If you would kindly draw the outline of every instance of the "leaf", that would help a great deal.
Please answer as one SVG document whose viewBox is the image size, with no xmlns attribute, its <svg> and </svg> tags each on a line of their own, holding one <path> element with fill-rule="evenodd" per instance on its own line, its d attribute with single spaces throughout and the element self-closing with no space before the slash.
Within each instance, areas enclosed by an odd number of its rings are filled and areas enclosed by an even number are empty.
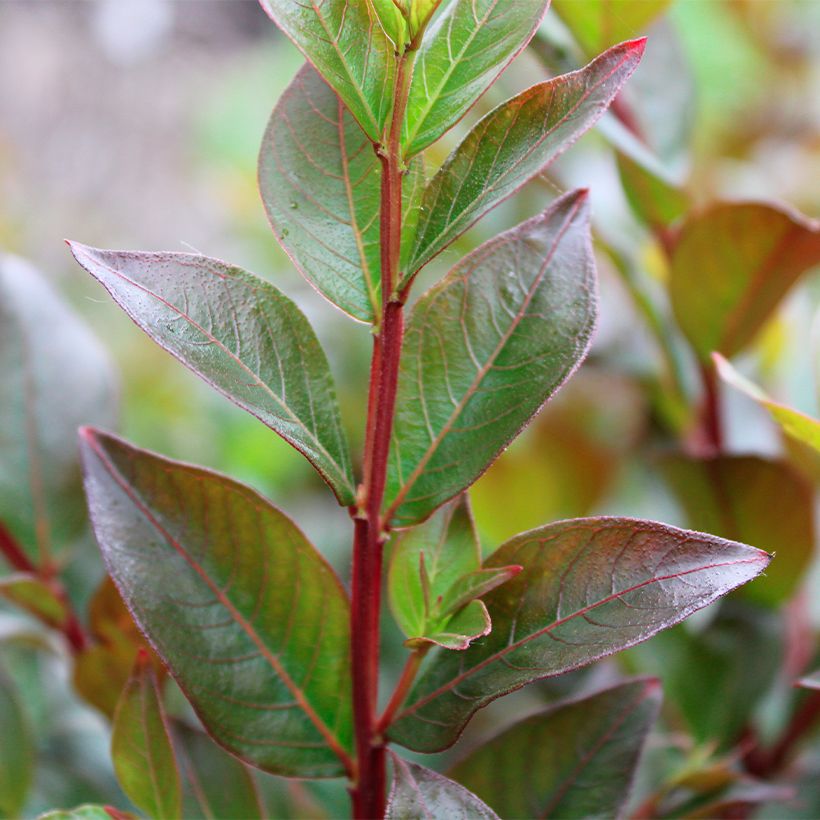
<svg viewBox="0 0 820 820">
<path fill-rule="evenodd" d="M 183 778 L 184 791 L 182 815 L 186 820 L 220 818 L 240 818 L 244 820 L 252 820 L 265 816 L 251 773 L 240 761 L 226 753 L 202 732 L 178 722 L 173 724 L 172 732 Z"/>
<path fill-rule="evenodd" d="M 409 43 L 409 31 L 407 21 L 396 3 L 392 0 L 368 0 L 384 32 L 391 42 L 395 50 L 400 53 L 404 51 L 405 46 Z"/>
<path fill-rule="evenodd" d="M 682 506 L 689 526 L 758 547 L 776 554 L 776 559 L 760 582 L 742 592 L 744 596 L 769 605 L 778 605 L 791 597 L 812 557 L 815 534 L 813 515 L 814 491 L 810 483 L 786 462 L 753 456 L 724 456 L 702 459 L 669 453 L 659 461 L 662 475 Z"/>
<path fill-rule="evenodd" d="M 486 635 L 491 631 L 492 625 L 487 609 L 483 602 L 479 600 L 471 600 L 452 616 L 441 618 L 438 623 L 434 622 L 420 632 L 419 636 L 408 639 L 405 643 L 407 647 L 415 649 L 427 644 L 439 646 L 449 650 L 462 651 L 469 647 L 473 641 Z"/>
<path fill-rule="evenodd" d="M 702 360 L 706 361 L 714 350 L 730 358 L 747 346 L 776 309 L 785 295 L 803 273 L 820 263 L 820 223 L 784 207 L 765 203 L 741 202 L 718 204 L 692 217 L 683 225 L 680 238 L 673 252 L 669 285 L 673 309 L 680 326 Z"/>
<path fill-rule="evenodd" d="M 410 277 L 490 210 L 513 194 L 531 178 L 541 173 L 582 134 L 595 123 L 637 66 L 643 52 L 644 40 L 617 45 L 582 69 L 533 86 L 497 107 L 480 121 L 450 156 L 428 185 L 422 203 L 422 214 L 411 259 L 405 270 L 406 278 Z"/>
<path fill-rule="evenodd" d="M 797 684 L 800 687 L 809 689 L 820 690 L 820 668 L 811 674 L 800 679 Z"/>
<path fill-rule="evenodd" d="M 520 564 L 524 571 L 485 598 L 493 624 L 492 633 L 462 653 L 431 653 L 389 732 L 390 739 L 416 751 L 433 752 L 451 746 L 473 714 L 493 700 L 532 681 L 570 671 L 635 644 L 680 621 L 761 572 L 770 558 L 758 550 L 708 535 L 650 522 L 630 519 L 602 518 L 560 522 L 517 536 L 498 549 L 488 560 L 487 566 Z"/>
<path fill-rule="evenodd" d="M 153 818 L 172 820 L 181 816 L 181 784 L 168 726 L 156 677 L 147 654 L 138 653 L 131 676 L 121 695 L 114 719 L 111 743 L 111 755 L 117 777 L 125 793 L 134 804 Z"/>
<path fill-rule="evenodd" d="M 395 71 L 394 49 L 374 15 L 370 4 L 361 0 L 353 3 L 340 0 L 316 3 L 303 3 L 292 0 L 260 0 L 262 7 L 276 24 L 294 43 L 319 72 L 342 100 L 370 139 L 378 143 L 392 111 L 393 76 Z"/>
<path fill-rule="evenodd" d="M 820 421 L 779 402 L 773 400 L 755 384 L 743 376 L 720 354 L 714 353 L 712 358 L 722 380 L 748 396 L 769 412 L 774 421 L 790 436 L 797 441 L 810 447 L 814 450 L 820 452 Z"/>
<path fill-rule="evenodd" d="M 469 486 L 574 371 L 586 354 L 596 318 L 594 261 L 590 247 L 587 192 L 578 190 L 558 199 L 547 211 L 482 246 L 459 263 L 447 276 L 416 303 L 408 322 L 399 378 L 397 407 L 386 492 L 386 519 L 401 528 L 420 522 L 444 502 Z"/>
<path fill-rule="evenodd" d="M 452 769 L 448 774 L 483 800 L 503 817 L 609 818 L 621 816 L 646 738 L 658 715 L 661 699 L 661 689 L 658 680 L 644 679 L 621 684 L 584 698 L 558 704 L 517 724 L 480 747 Z"/>
<path fill-rule="evenodd" d="M 449 0 L 426 31 L 417 55 L 409 91 L 402 141 L 406 156 L 413 156 L 431 144 L 457 123 L 528 43 L 537 29 L 547 9 L 548 0 Z"/>
<path fill-rule="evenodd" d="M 344 591 L 327 563 L 286 516 L 249 488 L 206 470 L 179 464 L 140 450 L 104 433 L 85 429 L 81 443 L 92 522 L 108 568 L 132 614 L 193 705 L 210 734 L 224 747 L 249 763 L 272 773 L 300 777 L 332 777 L 345 773 L 340 760 L 351 746 L 349 632 L 349 606 Z"/>
<path fill-rule="evenodd" d="M 75 442 L 76 428 L 84 422 L 114 427 L 117 418 L 116 381 L 108 357 L 97 340 L 38 272 L 18 258 L 0 255 L 0 402 L 0 520 L 33 562 L 47 559 L 80 533 L 87 522 Z"/>
<path fill-rule="evenodd" d="M 103 806 L 86 804 L 69 810 L 53 810 L 40 815 L 36 820 L 135 820 L 134 815 L 116 809 L 110 806 Z"/>
<path fill-rule="evenodd" d="M 428 818 L 446 818 L 450 820 L 498 820 L 497 815 L 479 799 L 462 786 L 425 767 L 405 761 L 391 753 L 394 766 L 394 778 L 384 820 L 424 820 Z"/>
<path fill-rule="evenodd" d="M 26 801 L 33 777 L 35 765 L 35 753 L 32 732 L 17 691 L 5 674 L 0 672 L 0 738 L 4 738 L 0 745 L 0 816 L 10 818 L 19 816 Z"/>
<path fill-rule="evenodd" d="M 55 629 L 60 629 L 65 625 L 68 615 L 65 602 L 55 593 L 54 589 L 37 576 L 26 573 L 14 573 L 0 578 L 0 596 L 30 613 L 47 625 Z"/>
<path fill-rule="evenodd" d="M 261 420 L 307 457 L 333 490 L 342 506 L 353 503 L 355 492 L 347 444 L 342 428 L 329 366 L 313 330 L 296 305 L 273 286 L 240 269 L 213 259 L 189 254 L 122 252 L 99 250 L 71 242 L 71 250 L 78 262 L 107 289 L 116 302 L 153 340 L 232 401 Z"/>
<path fill-rule="evenodd" d="M 684 215 L 689 207 L 689 199 L 685 192 L 670 179 L 659 173 L 654 173 L 644 167 L 634 159 L 619 151 L 617 155 L 618 168 L 623 189 L 630 206 L 634 212 L 645 224 L 654 229 L 668 227 Z"/>
<path fill-rule="evenodd" d="M 345 107 L 309 63 L 303 67 L 279 101 L 267 126 L 259 157 L 259 183 L 265 210 L 280 242 L 303 276 L 334 304 L 353 317 L 364 322 L 374 322 L 381 312 L 380 273 L 380 192 L 382 167 L 371 143 Z M 404 245 L 412 243 L 424 176 L 422 160 L 411 163 L 404 185 Z"/>
<path fill-rule="evenodd" d="M 615 43 L 634 36 L 648 25 L 670 5 L 671 0 L 585 0 L 581 3 L 576 0 L 553 0 L 553 9 L 564 22 L 587 55 L 596 54 Z"/>
</svg>

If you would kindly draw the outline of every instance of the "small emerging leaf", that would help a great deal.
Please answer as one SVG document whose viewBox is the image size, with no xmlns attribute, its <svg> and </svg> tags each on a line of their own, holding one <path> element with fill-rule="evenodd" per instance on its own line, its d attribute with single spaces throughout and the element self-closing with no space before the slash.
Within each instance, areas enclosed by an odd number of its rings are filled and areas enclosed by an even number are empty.
<svg viewBox="0 0 820 820">
<path fill-rule="evenodd" d="M 114 719 L 111 746 L 111 753 L 115 771 L 123 790 L 135 805 L 157 820 L 173 820 L 181 816 L 181 790 L 180 779 L 167 722 L 156 677 L 147 654 L 139 653 L 132 674 L 121 696 Z"/>
<path fill-rule="evenodd" d="M 294 303 L 273 286 L 240 269 L 217 260 L 189 254 L 105 251 L 69 242 L 76 260 L 107 289 L 116 302 L 153 340 L 239 406 L 254 415 L 306 456 L 333 490 L 342 506 L 352 504 L 355 495 L 351 464 L 328 362 L 308 321 Z"/>
<path fill-rule="evenodd" d="M 713 536 L 639 520 L 604 518 L 559 522 L 518 536 L 499 548 L 488 560 L 487 566 L 520 564 L 524 571 L 485 598 L 493 625 L 492 633 L 462 653 L 430 652 L 417 680 L 388 733 L 391 739 L 416 751 L 435 752 L 452 745 L 474 712 L 498 697 L 535 680 L 573 670 L 646 639 L 681 620 L 759 574 L 769 562 L 769 556 L 758 550 Z"/>
<path fill-rule="evenodd" d="M 475 640 L 490 633 L 492 626 L 491 621 L 485 604 L 479 600 L 472 600 L 453 615 L 442 618 L 437 627 L 434 621 L 417 637 L 410 638 L 404 643 L 408 648 L 416 649 L 426 644 L 435 645 L 447 649 L 459 651 L 464 650 Z"/>
<path fill-rule="evenodd" d="M 485 244 L 461 261 L 443 280 L 416 303 L 409 318 L 402 357 L 385 503 L 387 520 L 402 528 L 426 519 L 437 507 L 469 486 L 572 373 L 586 355 L 596 318 L 595 271 L 589 236 L 589 213 L 586 191 L 576 191 L 559 198 L 547 211 Z"/>
<path fill-rule="evenodd" d="M 81 444 L 92 523 L 108 569 L 133 615 L 193 705 L 210 734 L 227 749 L 253 765 L 276 774 L 300 777 L 334 777 L 345 773 L 342 761 L 352 744 L 349 645 L 349 606 L 344 590 L 324 560 L 288 518 L 251 489 L 218 474 L 163 459 L 101 432 L 83 429 Z"/>
<path fill-rule="evenodd" d="M 453 820 L 499 820 L 498 816 L 478 798 L 462 786 L 431 770 L 416 764 L 405 761 L 391 753 L 394 766 L 394 778 L 384 820 L 425 820 L 429 818 L 447 818 Z"/>
<path fill-rule="evenodd" d="M 448 774 L 483 800 L 504 818 L 596 818 L 619 817 L 627 800 L 643 745 L 660 709 L 661 691 L 657 680 L 647 679 L 625 683 L 584 698 L 559 704 L 522 721 L 479 748 L 451 770 Z"/>
<path fill-rule="evenodd" d="M 398 53 L 402 53 L 412 38 L 409 33 L 408 23 L 398 3 L 393 0 L 367 0 L 371 5 L 382 28 Z"/>
</svg>

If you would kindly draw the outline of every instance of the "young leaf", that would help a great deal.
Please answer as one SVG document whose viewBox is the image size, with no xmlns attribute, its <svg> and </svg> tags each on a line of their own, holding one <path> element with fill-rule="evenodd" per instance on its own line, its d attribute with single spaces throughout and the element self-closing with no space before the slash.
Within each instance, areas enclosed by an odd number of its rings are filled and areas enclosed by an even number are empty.
<svg viewBox="0 0 820 820">
<path fill-rule="evenodd" d="M 470 485 L 579 365 L 586 353 L 596 319 L 594 262 L 590 245 L 588 204 L 585 190 L 561 196 L 546 212 L 487 243 L 463 260 L 415 305 L 408 324 L 399 377 L 398 399 L 386 494 L 387 519 L 401 527 L 419 523 L 444 502 Z"/>
<path fill-rule="evenodd" d="M 680 238 L 673 253 L 669 286 L 673 309 L 681 328 L 701 358 L 706 361 L 714 350 L 730 358 L 747 346 L 776 309 L 784 296 L 802 274 L 820 262 L 820 223 L 780 206 L 761 203 L 742 202 L 718 204 L 691 218 L 684 224 Z"/>
<path fill-rule="evenodd" d="M 426 32 L 417 55 L 409 92 L 402 142 L 406 156 L 413 156 L 434 142 L 460 120 L 532 38 L 546 11 L 549 0 L 450 0 Z"/>
<path fill-rule="evenodd" d="M 144 631 L 195 708 L 210 734 L 224 747 L 251 764 L 276 774 L 300 777 L 332 777 L 345 773 L 341 762 L 351 744 L 348 600 L 334 573 L 294 524 L 254 491 L 223 476 L 163 459 L 105 434 L 85 428 L 81 443 L 92 522 L 110 573 L 140 628 Z M 162 580 L 173 579 L 173 590 L 168 590 Z"/>
<path fill-rule="evenodd" d="M 585 0 L 581 3 L 576 0 L 553 0 L 553 8 L 569 29 L 587 55 L 596 54 L 615 43 L 632 36 L 645 28 L 670 5 L 671 0 Z"/>
<path fill-rule="evenodd" d="M 132 674 L 122 693 L 114 719 L 111 743 L 111 755 L 117 777 L 125 793 L 135 805 L 157 820 L 172 820 L 181 816 L 181 788 L 179 774 L 157 681 L 147 653 L 138 653 Z"/>
<path fill-rule="evenodd" d="M 65 625 L 68 615 L 66 603 L 55 593 L 54 589 L 37 576 L 26 573 L 14 573 L 0 578 L 0 596 L 33 615 L 47 625 L 55 629 L 60 629 Z"/>
<path fill-rule="evenodd" d="M 397 53 L 402 53 L 411 40 L 408 23 L 398 4 L 392 0 L 368 0 L 384 32 L 390 40 Z"/>
<path fill-rule="evenodd" d="M 535 680 L 573 670 L 653 636 L 762 572 L 770 558 L 759 550 L 711 536 L 651 522 L 629 519 L 601 518 L 559 522 L 518 536 L 498 549 L 488 561 L 488 566 L 520 564 L 524 571 L 485 598 L 493 624 L 492 633 L 462 653 L 432 652 L 389 733 L 391 739 L 416 751 L 435 752 L 452 745 L 474 712 L 498 697 Z"/>
<path fill-rule="evenodd" d="M 814 518 L 814 491 L 810 482 L 786 462 L 753 456 L 723 456 L 706 459 L 692 458 L 684 455 L 668 454 L 659 462 L 663 476 L 686 512 L 688 526 L 739 541 L 776 553 L 777 558 L 762 581 L 743 591 L 743 595 L 765 604 L 779 606 L 792 595 L 812 557 L 815 537 Z M 772 505 L 772 498 L 777 498 L 777 505 Z"/>
<path fill-rule="evenodd" d="M 262 818 L 264 814 L 253 778 L 244 764 L 226 753 L 202 732 L 191 728 L 176 721 L 171 728 L 183 781 L 183 799 L 182 816 L 187 820 L 221 818 L 239 818 L 246 820 Z"/>
<path fill-rule="evenodd" d="M 27 798 L 35 767 L 35 753 L 32 733 L 17 692 L 5 675 L 0 669 L 0 738 L 4 739 L 0 743 L 0 817 L 19 817 Z"/>
<path fill-rule="evenodd" d="M 531 178 L 543 172 L 549 164 L 595 123 L 637 66 L 644 49 L 644 40 L 638 40 L 617 45 L 580 70 L 533 86 L 499 106 L 480 121 L 450 156 L 428 185 L 422 203 L 422 213 L 411 258 L 404 270 L 408 279 L 490 210 L 513 194 Z"/>
<path fill-rule="evenodd" d="M 153 340 L 239 406 L 254 415 L 306 456 L 333 490 L 342 506 L 353 503 L 355 493 L 347 442 L 342 428 L 329 366 L 313 330 L 296 305 L 273 286 L 240 269 L 206 257 L 177 253 L 108 252 L 69 242 L 76 260 L 104 286 L 113 298 Z"/>
<path fill-rule="evenodd" d="M 689 198 L 682 189 L 661 172 L 653 172 L 623 152 L 617 151 L 618 169 L 623 189 L 630 206 L 635 213 L 645 224 L 654 229 L 667 227 L 683 216 L 689 208 Z"/>
<path fill-rule="evenodd" d="M 790 407 L 773 400 L 755 384 L 743 376 L 720 354 L 714 353 L 712 358 L 722 380 L 736 389 L 744 393 L 769 412 L 774 421 L 792 438 L 820 452 L 820 421 Z"/>
<path fill-rule="evenodd" d="M 469 647 L 472 642 L 488 634 L 493 627 L 485 604 L 479 600 L 471 600 L 454 614 L 440 618 L 437 624 L 435 620 L 415 637 L 410 638 L 404 644 L 410 648 L 416 649 L 426 644 L 440 646 L 446 649 L 461 651 Z"/>
<path fill-rule="evenodd" d="M 813 673 L 800 679 L 797 685 L 803 688 L 816 690 L 820 690 L 820 668 Z"/>
<path fill-rule="evenodd" d="M 621 684 L 588 697 L 554 705 L 545 711 L 524 720 L 482 746 L 447 773 L 483 800 L 503 817 L 605 818 L 621 816 L 647 735 L 658 715 L 662 692 L 657 680 L 645 679 Z"/>
<path fill-rule="evenodd" d="M 374 322 L 381 313 L 380 276 L 380 192 L 382 168 L 371 143 L 339 99 L 309 63 L 302 68 L 276 105 L 263 139 L 259 159 L 259 183 L 264 206 L 279 241 L 305 278 L 334 304 L 353 317 L 364 322 Z M 414 224 L 424 183 L 423 163 L 419 160 L 411 163 L 404 185 L 404 216 L 403 244 L 408 247 L 414 236 Z"/>
<path fill-rule="evenodd" d="M 385 820 L 416 820 L 435 817 L 471 820 L 499 820 L 498 816 L 484 803 L 462 786 L 427 768 L 403 760 L 391 753 L 394 766 L 394 777 L 386 813 Z"/>
<path fill-rule="evenodd" d="M 393 76 L 395 72 L 394 48 L 374 14 L 371 5 L 364 1 L 334 0 L 306 3 L 289 0 L 260 0 L 261 5 L 276 24 L 288 36 L 331 86 L 373 142 L 379 142 L 392 110 Z"/>
<path fill-rule="evenodd" d="M 81 531 L 85 525 L 86 515 L 75 441 L 76 428 L 84 422 L 114 427 L 117 415 L 116 382 L 108 357 L 99 343 L 38 272 L 17 258 L 0 255 L 0 462 L 0 521 L 32 561 L 39 562 Z"/>
</svg>

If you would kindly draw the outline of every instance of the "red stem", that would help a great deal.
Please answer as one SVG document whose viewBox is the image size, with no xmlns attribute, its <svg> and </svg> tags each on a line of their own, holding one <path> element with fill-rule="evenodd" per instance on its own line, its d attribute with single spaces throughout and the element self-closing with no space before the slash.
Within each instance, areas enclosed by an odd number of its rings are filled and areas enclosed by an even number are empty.
<svg viewBox="0 0 820 820">
<path fill-rule="evenodd" d="M 701 420 L 701 427 L 703 438 L 703 444 L 708 448 L 710 455 L 718 455 L 724 450 L 724 437 L 721 417 L 720 398 L 718 386 L 718 376 L 716 368 L 710 363 L 701 365 L 701 371 L 704 390 L 704 395 Z"/>
<path fill-rule="evenodd" d="M 378 730 L 380 734 L 385 732 L 390 725 L 395 715 L 407 696 L 429 645 L 419 649 L 417 649 L 409 656 L 392 696 L 383 714 L 378 723 Z"/>
<path fill-rule="evenodd" d="M 405 109 L 409 74 L 406 57 L 398 57 L 394 95 L 394 109 L 387 144 L 376 149 L 382 164 L 380 223 L 382 314 L 374 341 L 370 380 L 364 466 L 364 482 L 360 490 L 354 524 L 351 636 L 353 699 L 357 760 L 356 777 L 351 789 L 354 817 L 358 820 L 383 817 L 385 810 L 386 747 L 379 733 L 377 720 L 382 567 L 383 550 L 388 528 L 381 515 L 396 400 L 399 366 L 404 330 L 403 301 L 393 296 L 399 278 L 402 220 L 402 183 L 404 170 L 401 153 L 400 136 Z"/>
</svg>

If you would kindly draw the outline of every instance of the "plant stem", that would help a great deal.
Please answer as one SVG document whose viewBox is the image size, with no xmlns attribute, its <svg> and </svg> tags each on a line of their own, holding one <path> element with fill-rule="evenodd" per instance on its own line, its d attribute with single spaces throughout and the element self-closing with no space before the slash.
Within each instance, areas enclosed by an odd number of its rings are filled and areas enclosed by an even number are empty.
<svg viewBox="0 0 820 820">
<path fill-rule="evenodd" d="M 396 712 L 404 701 L 410 689 L 429 646 L 428 644 L 413 651 L 408 658 L 399 680 L 388 704 L 378 723 L 377 730 L 381 734 L 389 727 Z"/>
<path fill-rule="evenodd" d="M 379 731 L 377 720 L 382 567 L 384 545 L 389 525 L 382 520 L 381 511 L 385 491 L 389 450 L 395 410 L 399 365 L 404 329 L 403 301 L 393 296 L 399 277 L 402 222 L 402 186 L 404 170 L 400 139 L 405 110 L 410 67 L 407 54 L 397 57 L 392 121 L 385 144 L 377 147 L 382 166 L 380 221 L 382 316 L 374 340 L 369 391 L 363 485 L 360 490 L 354 526 L 351 639 L 353 697 L 357 760 L 356 778 L 351 790 L 355 819 L 384 817 L 385 796 L 386 748 Z"/>
<path fill-rule="evenodd" d="M 724 444 L 723 428 L 720 411 L 720 398 L 718 384 L 718 374 L 713 364 L 704 362 L 701 366 L 701 371 L 704 393 L 701 421 L 702 431 L 705 445 L 709 448 L 711 455 L 719 455 L 723 450 Z"/>
</svg>

